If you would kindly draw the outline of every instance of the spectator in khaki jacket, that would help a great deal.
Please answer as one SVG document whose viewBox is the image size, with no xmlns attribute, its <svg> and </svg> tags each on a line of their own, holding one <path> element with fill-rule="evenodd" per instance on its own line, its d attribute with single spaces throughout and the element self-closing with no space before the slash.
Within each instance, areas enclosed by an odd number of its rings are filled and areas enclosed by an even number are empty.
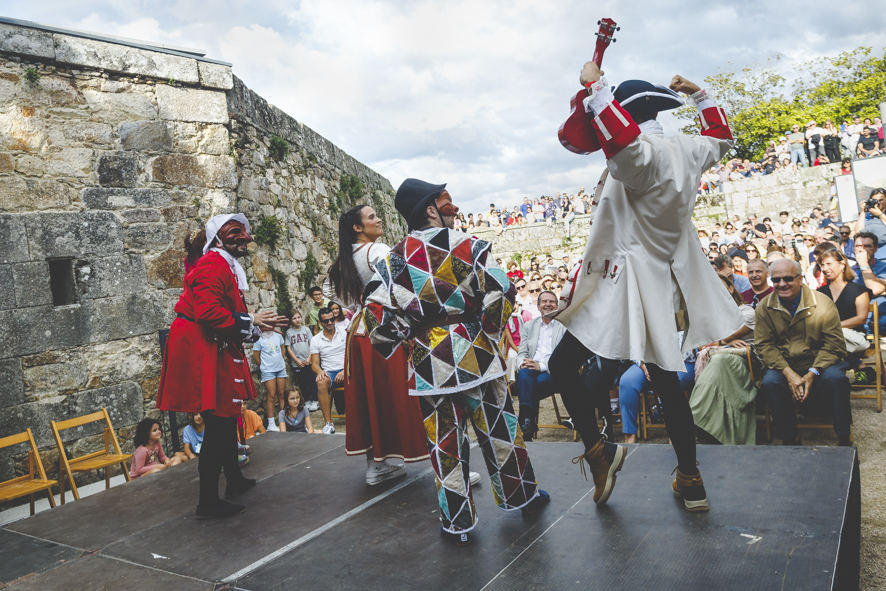
<svg viewBox="0 0 886 591">
<path fill-rule="evenodd" d="M 795 403 L 804 415 L 832 415 L 839 445 L 850 445 L 850 385 L 845 373 L 848 367 L 844 359 L 847 354 L 838 311 L 832 300 L 802 284 L 803 276 L 799 265 L 791 259 L 778 259 L 771 264 L 771 277 L 775 291 L 760 302 L 756 309 L 755 344 L 767 369 L 762 381 L 761 392 L 767 397 L 771 405 L 778 434 L 785 445 L 801 445 L 798 435 Z"/>
</svg>

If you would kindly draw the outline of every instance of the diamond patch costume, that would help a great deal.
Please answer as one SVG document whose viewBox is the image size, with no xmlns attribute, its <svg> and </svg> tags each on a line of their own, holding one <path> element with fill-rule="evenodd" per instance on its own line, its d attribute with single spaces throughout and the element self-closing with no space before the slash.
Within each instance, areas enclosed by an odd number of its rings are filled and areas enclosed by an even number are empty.
<svg viewBox="0 0 886 591">
<path fill-rule="evenodd" d="M 472 530 L 477 520 L 468 474 L 469 442 L 465 430 L 470 417 L 488 468 L 496 504 L 505 511 L 523 508 L 538 495 L 535 478 L 504 378 L 507 366 L 497 346 L 501 332 L 514 307 L 515 289 L 504 271 L 496 265 L 489 242 L 443 227 L 430 227 L 413 231 L 376 265 L 376 273 L 364 292 L 365 305 L 363 316 L 372 344 L 387 359 L 401 346 L 411 347 L 408 366 L 408 394 L 419 397 L 437 488 L 443 530 L 455 534 Z M 433 204 L 445 187 L 408 178 L 397 192 L 396 206 L 413 228 L 411 213 Z"/>
</svg>

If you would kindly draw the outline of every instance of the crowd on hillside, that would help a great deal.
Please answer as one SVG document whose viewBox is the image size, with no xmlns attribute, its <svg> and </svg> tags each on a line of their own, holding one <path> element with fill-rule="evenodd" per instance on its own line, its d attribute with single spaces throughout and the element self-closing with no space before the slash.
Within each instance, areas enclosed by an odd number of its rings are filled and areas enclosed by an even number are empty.
<svg viewBox="0 0 886 591">
<path fill-rule="evenodd" d="M 554 196 L 542 196 L 533 200 L 524 196 L 522 205 L 515 205 L 512 209 L 497 207 L 494 203 L 490 203 L 487 213 L 470 214 L 459 213 L 455 222 L 455 229 L 466 232 L 477 229 L 491 228 L 500 234 L 510 227 L 538 223 L 544 223 L 550 226 L 556 223 L 564 223 L 566 235 L 570 236 L 570 225 L 575 216 L 588 212 L 590 208 L 590 198 L 582 186 L 576 194 L 558 193 Z"/>
<path fill-rule="evenodd" d="M 822 127 L 814 120 L 807 122 L 803 130 L 799 124 L 795 124 L 784 135 L 770 140 L 762 158 L 758 161 L 734 158 L 724 163 L 719 163 L 703 173 L 698 192 L 708 194 L 718 191 L 724 182 L 740 182 L 747 179 L 797 170 L 802 167 L 817 166 L 840 162 L 842 174 L 851 173 L 851 160 L 876 156 L 886 153 L 883 127 L 879 116 L 874 119 L 855 117 L 852 124 L 846 119 L 838 127 L 828 118 Z"/>
</svg>

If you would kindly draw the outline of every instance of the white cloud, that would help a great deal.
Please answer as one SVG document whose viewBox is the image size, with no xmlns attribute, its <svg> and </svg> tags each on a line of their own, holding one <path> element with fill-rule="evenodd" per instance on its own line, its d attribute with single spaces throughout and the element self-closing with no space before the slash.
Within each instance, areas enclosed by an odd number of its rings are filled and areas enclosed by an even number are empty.
<svg viewBox="0 0 886 591">
<path fill-rule="evenodd" d="M 4 16 L 202 49 L 211 57 L 233 62 L 235 74 L 259 94 L 389 178 L 395 187 L 408 175 L 448 184 L 465 209 L 480 211 L 489 203 L 518 203 L 521 197 L 594 186 L 604 163 L 601 155 L 580 157 L 561 148 L 555 132 L 569 111 L 569 98 L 578 89 L 577 72 L 593 52 L 596 19 L 609 14 L 623 27 L 603 60 L 612 82 L 636 77 L 666 84 L 675 72 L 698 81 L 731 63 L 739 68 L 781 52 L 786 73 L 791 63 L 872 44 L 879 53 L 886 44 L 886 17 L 862 0 L 844 0 L 838 9 L 823 0 L 731 3 L 694 0 L 682 3 L 658 1 L 623 2 L 464 0 L 451 2 L 379 0 L 315 0 L 242 3 L 229 0 L 83 0 L 79 2 L 7 0 Z M 679 125 L 669 114 L 660 117 L 667 131 L 675 133 Z"/>
</svg>

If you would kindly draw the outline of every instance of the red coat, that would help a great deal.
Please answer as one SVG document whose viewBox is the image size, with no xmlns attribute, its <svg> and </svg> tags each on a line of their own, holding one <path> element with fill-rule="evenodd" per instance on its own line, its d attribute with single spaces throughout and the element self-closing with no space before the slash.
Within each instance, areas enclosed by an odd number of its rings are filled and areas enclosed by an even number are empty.
<svg viewBox="0 0 886 591">
<path fill-rule="evenodd" d="M 238 288 L 236 279 L 225 259 L 215 252 L 211 251 L 198 260 L 195 266 L 185 277 L 184 290 L 175 308 L 175 312 L 190 319 L 176 318 L 172 324 L 166 344 L 156 407 L 161 410 L 184 412 L 198 412 L 213 410 L 217 416 L 230 417 L 240 414 L 240 405 L 234 400 L 253 399 L 256 394 L 242 342 L 251 336 L 247 307 Z"/>
</svg>

